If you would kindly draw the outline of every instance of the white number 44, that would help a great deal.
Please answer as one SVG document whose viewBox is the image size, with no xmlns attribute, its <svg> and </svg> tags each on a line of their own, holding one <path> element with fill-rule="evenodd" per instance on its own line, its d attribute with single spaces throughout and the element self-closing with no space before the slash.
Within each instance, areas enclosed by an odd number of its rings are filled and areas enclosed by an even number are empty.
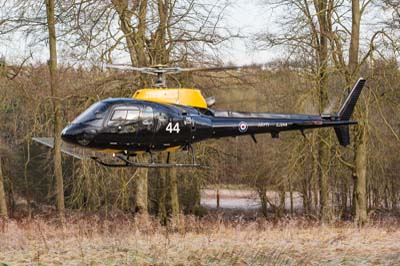
<svg viewBox="0 0 400 266">
<path fill-rule="evenodd" d="M 180 132 L 179 123 L 180 122 L 176 122 L 174 126 L 172 126 L 172 122 L 169 122 L 166 128 L 166 132 L 167 131 L 171 133 L 175 132 L 178 133 Z"/>
</svg>

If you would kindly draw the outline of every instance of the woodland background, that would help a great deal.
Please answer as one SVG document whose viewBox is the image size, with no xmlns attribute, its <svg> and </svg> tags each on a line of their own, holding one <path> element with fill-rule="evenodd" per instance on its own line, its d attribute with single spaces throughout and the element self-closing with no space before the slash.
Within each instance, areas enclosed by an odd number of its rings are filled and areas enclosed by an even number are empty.
<svg viewBox="0 0 400 266">
<path fill-rule="evenodd" d="M 307 131 L 305 139 L 299 132 L 283 133 L 278 140 L 267 135 L 257 136 L 258 144 L 245 137 L 208 141 L 195 145 L 199 162 L 211 168 L 183 170 L 107 169 L 89 161 L 80 161 L 60 154 L 59 133 L 64 126 L 92 103 L 108 97 L 130 97 L 137 89 L 151 85 L 151 79 L 142 75 L 102 69 L 101 64 L 126 60 L 134 66 L 149 66 L 159 64 L 186 66 L 219 66 L 223 62 L 213 53 L 217 49 L 224 49 L 232 39 L 242 37 L 221 26 L 225 8 L 231 3 L 224 1 L 212 2 L 195 0 L 144 0 L 80 1 L 70 0 L 22 1 L 1 1 L 0 34 L 3 43 L 12 33 L 30 44 L 42 44 L 48 46 L 50 58 L 47 64 L 41 63 L 31 56 L 18 60 L 2 57 L 0 81 L 0 211 L 1 217 L 20 218 L 52 213 L 55 205 L 61 219 L 77 210 L 106 216 L 116 212 L 134 216 L 148 213 L 164 224 L 179 220 L 180 214 L 204 215 L 208 212 L 200 207 L 200 191 L 204 188 L 242 187 L 254 189 L 259 195 L 262 205 L 260 213 L 268 219 L 277 220 L 295 216 L 325 222 L 349 220 L 363 226 L 370 219 L 397 217 L 400 197 L 400 101 L 398 57 L 399 43 L 399 1 L 275 0 L 258 1 L 260 5 L 282 11 L 276 24 L 280 30 L 262 32 L 250 37 L 252 49 L 268 49 L 279 46 L 282 55 L 280 59 L 247 70 L 174 76 L 168 80 L 169 87 L 193 87 L 201 89 L 204 96 L 216 96 L 216 109 L 302 113 L 331 113 L 336 111 L 349 89 L 361 75 L 368 80 L 354 117 L 360 124 L 351 128 L 352 144 L 346 148 L 340 147 L 332 130 Z M 51 151 L 32 142 L 33 136 L 56 136 L 56 148 Z M 285 197 L 292 199 L 294 192 L 302 196 L 302 207 L 285 206 Z M 178 152 L 172 156 L 179 161 L 186 154 Z M 272 199 L 267 192 L 276 192 Z"/>
</svg>

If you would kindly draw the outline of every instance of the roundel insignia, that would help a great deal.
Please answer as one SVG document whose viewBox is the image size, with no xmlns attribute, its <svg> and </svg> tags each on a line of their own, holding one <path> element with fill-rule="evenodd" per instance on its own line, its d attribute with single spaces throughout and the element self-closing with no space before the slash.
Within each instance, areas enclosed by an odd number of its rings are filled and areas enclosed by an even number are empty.
<svg viewBox="0 0 400 266">
<path fill-rule="evenodd" d="M 243 133 L 245 133 L 247 131 L 248 127 L 247 123 L 242 121 L 242 122 L 239 123 L 239 127 L 238 127 L 240 132 Z"/>
</svg>

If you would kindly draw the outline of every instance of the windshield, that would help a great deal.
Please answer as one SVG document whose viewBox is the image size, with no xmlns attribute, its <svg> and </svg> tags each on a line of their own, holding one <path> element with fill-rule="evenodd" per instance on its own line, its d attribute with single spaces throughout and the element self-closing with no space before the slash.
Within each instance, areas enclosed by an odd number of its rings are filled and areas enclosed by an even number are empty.
<svg viewBox="0 0 400 266">
<path fill-rule="evenodd" d="M 92 121 L 95 123 L 92 125 L 96 125 L 101 126 L 102 121 L 105 116 L 105 114 L 108 109 L 109 105 L 103 102 L 99 102 L 97 103 L 96 103 L 91 106 L 76 118 L 72 123 L 76 124 L 79 123 L 87 123 Z"/>
</svg>

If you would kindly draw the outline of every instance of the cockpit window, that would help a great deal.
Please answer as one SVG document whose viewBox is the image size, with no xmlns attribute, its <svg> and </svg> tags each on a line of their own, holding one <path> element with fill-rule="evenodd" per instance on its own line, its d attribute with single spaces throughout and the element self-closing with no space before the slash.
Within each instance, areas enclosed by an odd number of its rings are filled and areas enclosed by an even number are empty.
<svg viewBox="0 0 400 266">
<path fill-rule="evenodd" d="M 141 117 L 143 125 L 148 126 L 152 126 L 153 124 L 153 110 L 151 106 L 147 106 L 143 109 Z"/>
<path fill-rule="evenodd" d="M 139 116 L 139 109 L 135 108 L 137 109 L 132 109 L 128 110 L 127 114 L 127 118 L 126 119 L 130 121 L 137 121 Z"/>
<path fill-rule="evenodd" d="M 128 108 L 121 108 L 115 109 L 111 117 L 111 121 L 124 121 L 133 122 L 138 121 L 139 117 L 139 109 L 136 107 L 130 107 Z"/>
<path fill-rule="evenodd" d="M 93 125 L 101 125 L 103 119 L 104 119 L 106 111 L 108 110 L 109 105 L 103 102 L 97 102 L 91 106 L 85 111 L 76 118 L 72 123 L 85 123 L 92 122 L 93 120 Z"/>
<path fill-rule="evenodd" d="M 125 120 L 127 115 L 127 110 L 115 110 L 111 118 L 111 121 L 118 121 Z"/>
</svg>

